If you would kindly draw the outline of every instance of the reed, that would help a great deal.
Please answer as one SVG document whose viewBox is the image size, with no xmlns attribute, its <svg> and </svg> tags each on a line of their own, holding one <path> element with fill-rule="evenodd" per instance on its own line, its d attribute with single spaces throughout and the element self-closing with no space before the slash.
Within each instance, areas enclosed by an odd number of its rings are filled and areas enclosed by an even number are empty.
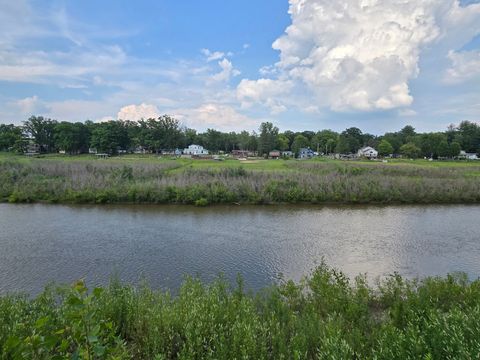
<svg viewBox="0 0 480 360">
<path fill-rule="evenodd" d="M 242 167 L 197 167 L 183 166 L 175 161 L 155 163 L 132 163 L 89 161 L 74 161 L 70 162 L 39 159 L 31 162 L 11 161 L 0 162 L 0 200 L 14 202 L 111 203 L 169 203 L 192 204 L 242 203 L 259 204 L 284 203 L 473 203 L 480 201 L 480 166 L 452 167 L 413 166 L 339 162 L 287 162 L 284 167 L 273 170 L 247 170 Z"/>
</svg>

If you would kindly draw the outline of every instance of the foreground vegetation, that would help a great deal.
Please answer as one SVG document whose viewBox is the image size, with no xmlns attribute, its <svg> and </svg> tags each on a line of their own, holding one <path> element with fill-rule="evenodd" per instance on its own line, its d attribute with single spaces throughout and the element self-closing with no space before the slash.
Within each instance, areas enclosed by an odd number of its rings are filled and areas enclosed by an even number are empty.
<svg viewBox="0 0 480 360">
<path fill-rule="evenodd" d="M 469 162 L 444 162 L 410 161 L 387 163 L 375 162 L 318 160 L 308 161 L 284 160 L 262 160 L 242 162 L 235 160 L 217 161 L 181 159 L 177 160 L 163 159 L 153 156 L 138 158 L 121 157 L 105 160 L 97 160 L 86 157 L 58 157 L 31 159 L 19 156 L 0 155 L 0 200 L 12 202 L 93 203 L 170 203 L 202 205 L 224 203 L 268 204 L 273 203 L 474 203 L 480 201 L 480 164 Z"/>
<path fill-rule="evenodd" d="M 137 289 L 114 281 L 107 288 L 96 288 L 89 293 L 81 280 L 69 288 L 49 289 L 34 299 L 13 295 L 0 297 L 0 358 L 9 359 L 283 359 L 476 359 L 480 353 L 480 281 L 468 282 L 465 275 L 451 275 L 445 278 L 427 278 L 421 281 L 408 281 L 395 274 L 372 289 L 361 275 L 351 282 L 345 275 L 322 264 L 307 278 L 298 284 L 289 281 L 255 294 L 245 292 L 241 279 L 233 289 L 222 278 L 209 285 L 195 279 L 187 278 L 176 297 L 144 286 Z"/>
</svg>

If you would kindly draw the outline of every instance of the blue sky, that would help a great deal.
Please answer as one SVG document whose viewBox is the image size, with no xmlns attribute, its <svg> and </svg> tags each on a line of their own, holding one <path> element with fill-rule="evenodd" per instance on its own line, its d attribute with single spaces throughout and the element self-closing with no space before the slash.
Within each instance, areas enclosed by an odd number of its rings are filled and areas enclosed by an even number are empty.
<svg viewBox="0 0 480 360">
<path fill-rule="evenodd" d="M 211 127 L 223 130 L 257 129 L 261 121 L 272 121 L 283 130 L 316 130 L 326 128 L 341 130 L 352 125 L 376 134 L 399 129 L 409 123 L 421 131 L 444 130 L 448 124 L 465 120 L 480 121 L 480 1 L 432 0 L 329 0 L 195 1 L 56 1 L 0 0 L 0 123 L 20 123 L 33 114 L 71 121 L 122 119 L 134 120 L 166 113 L 176 116 L 186 125 L 201 130 Z"/>
</svg>

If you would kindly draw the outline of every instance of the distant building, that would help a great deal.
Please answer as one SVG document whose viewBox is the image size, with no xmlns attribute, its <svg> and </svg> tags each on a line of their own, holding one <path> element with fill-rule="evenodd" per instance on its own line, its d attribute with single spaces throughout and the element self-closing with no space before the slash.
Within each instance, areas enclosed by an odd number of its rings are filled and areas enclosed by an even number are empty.
<svg viewBox="0 0 480 360">
<path fill-rule="evenodd" d="M 468 153 L 462 150 L 461 152 L 460 150 L 459 158 L 463 158 L 469 160 L 478 160 L 479 158 L 477 154 L 475 153 Z"/>
<path fill-rule="evenodd" d="M 188 155 L 208 155 L 208 150 L 204 149 L 203 146 L 193 144 L 183 150 L 183 154 Z"/>
<path fill-rule="evenodd" d="M 365 157 L 370 159 L 375 158 L 377 158 L 378 154 L 378 151 L 377 151 L 373 148 L 369 146 L 365 147 L 364 147 L 358 150 L 357 156 L 360 157 Z"/>
<path fill-rule="evenodd" d="M 32 156 L 39 155 L 40 153 L 41 149 L 40 145 L 36 144 L 33 140 L 29 140 L 24 153 L 28 156 Z"/>
<path fill-rule="evenodd" d="M 299 156 L 297 156 L 301 159 L 309 159 L 315 156 L 315 152 L 309 148 L 301 148 L 299 151 Z"/>
<path fill-rule="evenodd" d="M 277 150 L 273 150 L 269 152 L 269 157 L 273 159 L 277 159 L 280 158 L 281 154 L 281 152 Z"/>
<path fill-rule="evenodd" d="M 231 153 L 233 157 L 240 158 L 245 158 L 249 156 L 250 156 L 250 152 L 247 150 L 241 150 L 235 149 L 234 151 L 233 149 Z"/>
<path fill-rule="evenodd" d="M 133 152 L 135 153 L 133 154 L 146 154 L 147 152 L 146 148 L 142 146 L 139 146 L 135 147 L 135 148 Z"/>
<path fill-rule="evenodd" d="M 97 149 L 95 148 L 89 148 L 88 152 L 90 153 L 88 154 L 97 154 Z"/>
<path fill-rule="evenodd" d="M 282 151 L 281 153 L 282 157 L 293 157 L 294 155 L 295 154 L 291 151 Z"/>
</svg>

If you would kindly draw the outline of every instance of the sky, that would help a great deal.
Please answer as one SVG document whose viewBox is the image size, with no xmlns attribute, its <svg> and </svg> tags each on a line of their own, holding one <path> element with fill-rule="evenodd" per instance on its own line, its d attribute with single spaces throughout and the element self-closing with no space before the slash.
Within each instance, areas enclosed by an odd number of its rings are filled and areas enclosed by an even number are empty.
<svg viewBox="0 0 480 360">
<path fill-rule="evenodd" d="M 104 121 L 112 119 L 136 120 L 167 114 L 177 117 L 183 125 L 201 130 L 215 128 L 223 131 L 256 130 L 262 121 L 271 121 L 282 130 L 341 130 L 353 126 L 374 134 L 398 130 L 409 123 L 419 131 L 444 131 L 449 124 L 467 120 L 480 122 L 480 0 L 206 0 L 96 1 L 0 0 L 0 123 L 20 124 L 34 114 L 64 121 Z"/>
</svg>

